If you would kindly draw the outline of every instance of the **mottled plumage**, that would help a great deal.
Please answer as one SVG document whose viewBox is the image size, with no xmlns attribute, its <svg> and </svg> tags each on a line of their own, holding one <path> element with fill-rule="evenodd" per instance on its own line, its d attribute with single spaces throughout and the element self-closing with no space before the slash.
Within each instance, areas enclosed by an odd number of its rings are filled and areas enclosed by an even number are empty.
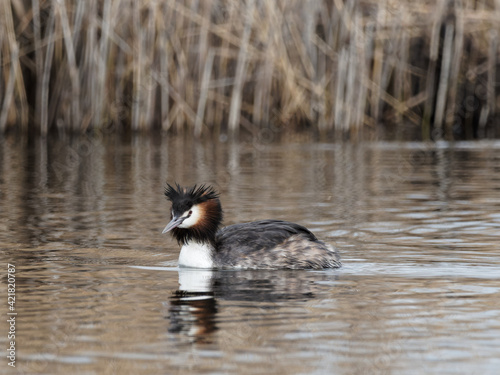
<svg viewBox="0 0 500 375">
<path fill-rule="evenodd" d="M 182 188 L 176 184 L 176 189 L 169 184 L 164 193 L 172 203 L 172 217 L 164 232 L 172 231 L 172 235 L 182 246 L 179 262 L 181 266 L 208 268 L 276 269 L 316 269 L 340 267 L 339 257 L 333 247 L 319 240 L 306 228 L 298 224 L 277 220 L 266 220 L 232 225 L 219 229 L 222 219 L 222 212 L 218 193 L 211 187 L 203 185 L 190 188 Z"/>
</svg>

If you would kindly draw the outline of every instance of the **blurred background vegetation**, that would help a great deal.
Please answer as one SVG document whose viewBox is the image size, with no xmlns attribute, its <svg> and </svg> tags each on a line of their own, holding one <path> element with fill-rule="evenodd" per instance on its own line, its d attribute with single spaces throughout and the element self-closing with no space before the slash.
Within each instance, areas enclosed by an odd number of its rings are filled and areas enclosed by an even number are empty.
<svg viewBox="0 0 500 375">
<path fill-rule="evenodd" d="M 414 139 L 467 139 L 500 136 L 500 77 L 499 66 L 500 0 L 427 1 L 261 0 L 232 1 L 228 0 L 94 0 L 80 1 L 58 0 L 5 0 L 0 7 L 0 133 L 13 132 L 46 134 L 53 131 L 84 132 L 95 130 L 149 131 L 154 129 L 191 134 L 197 137 L 245 132 L 253 133 L 271 127 L 286 133 L 309 129 L 322 133 L 341 133 L 350 137 L 383 132 Z"/>
</svg>

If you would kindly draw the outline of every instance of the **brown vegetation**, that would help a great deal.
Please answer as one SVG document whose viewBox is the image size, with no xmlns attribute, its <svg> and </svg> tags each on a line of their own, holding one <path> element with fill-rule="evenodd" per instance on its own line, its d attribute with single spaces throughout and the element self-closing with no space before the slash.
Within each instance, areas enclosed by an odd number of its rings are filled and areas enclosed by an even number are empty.
<svg viewBox="0 0 500 375">
<path fill-rule="evenodd" d="M 243 1 L 91 0 L 87 1 L 49 0 L 8 0 L 0 5 L 0 133 L 10 129 L 45 132 L 56 128 L 73 131 L 105 128 L 183 130 L 198 136 L 208 133 L 235 133 L 242 127 L 251 131 L 271 126 L 291 131 L 308 125 L 322 132 L 337 130 L 358 134 L 364 129 L 391 126 L 420 128 L 423 138 L 467 138 L 499 135 L 500 131 L 495 123 L 500 114 L 499 61 L 500 2 L 496 1 L 433 1 L 251 0 Z"/>
</svg>

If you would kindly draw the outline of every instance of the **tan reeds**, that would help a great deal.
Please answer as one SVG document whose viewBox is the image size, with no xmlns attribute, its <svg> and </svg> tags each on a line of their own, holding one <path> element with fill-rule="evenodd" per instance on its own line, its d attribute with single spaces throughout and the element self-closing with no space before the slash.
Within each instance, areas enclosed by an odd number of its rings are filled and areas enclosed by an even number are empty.
<svg viewBox="0 0 500 375">
<path fill-rule="evenodd" d="M 237 133 L 241 126 L 256 134 L 263 128 L 294 130 L 308 123 L 321 132 L 336 131 L 360 134 L 364 129 L 395 124 L 403 132 L 408 125 L 421 130 L 423 138 L 438 137 L 451 138 L 459 131 L 468 136 L 490 134 L 500 110 L 498 75 L 499 61 L 500 1 L 478 2 L 471 0 L 430 2 L 357 0 L 290 0 L 286 1 L 264 0 L 233 1 L 225 0 L 155 0 L 74 1 L 64 0 L 9 0 L 2 2 L 0 18 L 0 132 L 13 128 L 46 134 L 52 127 L 75 132 L 113 127 L 142 131 L 154 128 L 189 132 L 198 137 L 210 133 Z"/>
</svg>

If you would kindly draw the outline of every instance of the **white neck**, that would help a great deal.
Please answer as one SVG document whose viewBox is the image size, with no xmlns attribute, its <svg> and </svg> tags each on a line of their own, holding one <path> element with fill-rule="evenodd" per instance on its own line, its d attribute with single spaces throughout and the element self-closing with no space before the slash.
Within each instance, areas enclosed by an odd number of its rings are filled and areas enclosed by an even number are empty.
<svg viewBox="0 0 500 375">
<path fill-rule="evenodd" d="M 213 248 L 210 244 L 206 243 L 201 243 L 193 241 L 189 241 L 188 243 L 183 245 L 180 252 L 178 262 L 180 267 L 203 268 L 214 268 L 214 265 L 212 257 Z"/>
</svg>

